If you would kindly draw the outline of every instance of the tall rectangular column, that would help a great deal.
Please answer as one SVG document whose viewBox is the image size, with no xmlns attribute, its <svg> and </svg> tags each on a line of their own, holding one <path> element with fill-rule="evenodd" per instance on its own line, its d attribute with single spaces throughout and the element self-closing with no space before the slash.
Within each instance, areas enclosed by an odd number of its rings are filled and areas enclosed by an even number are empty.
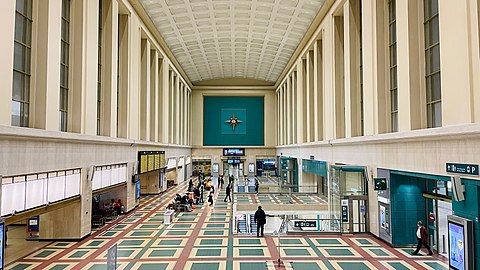
<svg viewBox="0 0 480 270">
<path fill-rule="evenodd" d="M 62 0 L 48 0 L 42 5 L 38 5 L 37 28 L 37 38 L 33 44 L 36 44 L 36 48 L 32 48 L 37 56 L 36 61 L 32 61 L 37 66 L 42 68 L 36 69 L 35 84 L 34 90 L 30 100 L 32 101 L 30 109 L 30 124 L 35 128 L 57 131 L 59 130 L 59 115 L 60 83 L 60 66 L 61 36 L 62 4 Z"/>
<path fill-rule="evenodd" d="M 2 25 L 0 28 L 0 36 L 2 37 L 2 41 L 0 44 L 0 59 L 2 59 L 2 65 L 0 65 L 0 96 L 3 98 L 0 98 L 0 125 L 11 126 L 12 104 L 12 96 L 13 74 L 14 37 L 15 29 L 15 20 L 16 0 L 4 0 L 2 3 L 2 7 L 0 10 L 0 16 L 2 19 Z"/>
</svg>

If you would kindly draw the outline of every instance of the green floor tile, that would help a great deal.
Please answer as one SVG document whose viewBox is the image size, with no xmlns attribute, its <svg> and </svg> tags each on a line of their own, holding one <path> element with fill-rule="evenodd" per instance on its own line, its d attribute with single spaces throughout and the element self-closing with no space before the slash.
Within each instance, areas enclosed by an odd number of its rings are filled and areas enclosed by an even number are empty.
<svg viewBox="0 0 480 270">
<path fill-rule="evenodd" d="M 389 265 L 395 269 L 396 270 L 409 270 L 410 268 L 406 266 L 399 262 L 388 262 L 388 266 Z"/>
<path fill-rule="evenodd" d="M 311 256 L 308 250 L 306 249 L 292 249 L 284 248 L 284 251 L 287 256 Z"/>
<path fill-rule="evenodd" d="M 108 237 L 114 236 L 117 232 L 118 231 L 107 231 L 103 233 L 102 232 L 101 236 Z"/>
<path fill-rule="evenodd" d="M 157 229 L 161 227 L 161 225 L 149 224 L 143 224 L 138 228 L 143 229 Z"/>
<path fill-rule="evenodd" d="M 263 249 L 239 249 L 239 255 L 242 256 L 261 256 L 265 255 Z"/>
<path fill-rule="evenodd" d="M 225 221 L 225 218 L 216 217 L 212 217 L 208 220 L 211 221 Z"/>
<path fill-rule="evenodd" d="M 206 227 L 209 228 L 225 228 L 225 225 L 227 224 L 207 224 Z"/>
<path fill-rule="evenodd" d="M 261 244 L 261 240 L 259 239 L 239 239 L 238 241 L 240 242 L 237 242 L 241 245 L 259 245 Z"/>
<path fill-rule="evenodd" d="M 289 245 L 302 245 L 302 241 L 299 239 L 280 239 L 280 243 L 282 244 Z"/>
<path fill-rule="evenodd" d="M 11 270 L 22 270 L 26 269 L 32 265 L 27 263 L 22 263 L 20 264 L 19 264 L 11 268 Z"/>
<path fill-rule="evenodd" d="M 176 250 L 168 249 L 164 249 L 160 250 L 153 250 L 149 255 L 149 257 L 171 257 L 175 255 Z"/>
<path fill-rule="evenodd" d="M 56 252 L 53 250 L 45 250 L 38 253 L 39 254 L 34 255 L 34 258 L 45 258 L 51 255 Z"/>
<path fill-rule="evenodd" d="M 118 248 L 117 253 L 118 258 L 129 258 L 135 251 L 136 250 L 126 249 L 119 249 Z"/>
<path fill-rule="evenodd" d="M 187 229 L 192 227 L 192 225 L 190 224 L 176 224 L 172 225 L 172 228 L 177 229 Z"/>
<path fill-rule="evenodd" d="M 377 256 L 389 256 L 389 254 L 385 252 L 382 248 L 377 248 L 379 249 L 375 248 L 377 249 L 369 249 L 369 251 L 370 251 L 376 255 Z"/>
<path fill-rule="evenodd" d="M 356 239 L 357 242 L 363 245 L 373 245 L 373 243 L 366 239 Z"/>
<path fill-rule="evenodd" d="M 178 231 L 171 230 L 173 231 L 168 231 L 167 234 L 169 236 L 177 235 L 178 236 L 183 236 L 187 235 L 188 231 L 180 230 L 176 230 Z"/>
<path fill-rule="evenodd" d="M 370 270 L 370 268 L 362 262 L 337 262 L 340 267 L 344 270 Z"/>
<path fill-rule="evenodd" d="M 317 263 L 313 262 L 292 262 L 291 264 L 293 269 L 296 270 L 321 270 Z"/>
<path fill-rule="evenodd" d="M 203 235 L 208 236 L 219 235 L 223 235 L 224 233 L 224 231 L 223 230 L 219 231 L 207 230 L 205 230 Z"/>
<path fill-rule="evenodd" d="M 78 250 L 76 251 L 69 256 L 69 258 L 80 258 L 84 256 L 88 253 L 88 251 L 84 251 Z"/>
<path fill-rule="evenodd" d="M 222 239 L 203 239 L 200 241 L 200 245 L 209 245 L 213 246 L 218 245 L 222 245 L 223 242 Z"/>
<path fill-rule="evenodd" d="M 55 267 L 50 268 L 50 270 L 62 270 L 68 267 L 70 265 L 66 264 L 60 264 L 58 265 L 53 266 Z"/>
<path fill-rule="evenodd" d="M 169 264 L 163 263 L 150 263 L 148 264 L 141 264 L 138 269 L 139 270 L 163 270 L 167 269 L 168 265 Z"/>
<path fill-rule="evenodd" d="M 144 240 L 124 240 L 119 243 L 120 248 L 122 246 L 141 246 L 144 242 Z"/>
<path fill-rule="evenodd" d="M 182 240 L 169 240 L 165 239 L 163 240 L 159 240 L 161 241 L 157 244 L 160 245 L 165 245 L 172 246 L 176 245 L 177 246 L 181 244 L 182 242 Z"/>
<path fill-rule="evenodd" d="M 315 239 L 316 242 L 320 245 L 339 245 L 342 243 L 339 240 L 335 239 Z"/>
<path fill-rule="evenodd" d="M 219 263 L 192 263 L 192 268 L 191 266 L 190 270 L 218 270 L 219 268 Z"/>
<path fill-rule="evenodd" d="M 196 256 L 220 256 L 221 254 L 221 249 L 198 249 L 196 253 Z"/>
<path fill-rule="evenodd" d="M 265 262 L 240 262 L 240 270 L 267 270 L 267 267 Z"/>
<path fill-rule="evenodd" d="M 94 240 L 96 241 L 92 241 L 85 246 L 90 247 L 97 247 L 101 245 L 101 244 L 105 242 L 102 240 Z"/>
<path fill-rule="evenodd" d="M 444 266 L 437 262 L 425 262 L 425 264 L 432 268 L 436 270 L 446 270 L 449 268 L 444 267 Z"/>
<path fill-rule="evenodd" d="M 131 236 L 151 236 L 153 233 L 153 231 L 133 231 L 131 234 Z"/>
<path fill-rule="evenodd" d="M 325 249 L 329 254 L 331 256 L 353 256 L 354 254 L 348 249 L 327 249 L 329 248 Z"/>
</svg>

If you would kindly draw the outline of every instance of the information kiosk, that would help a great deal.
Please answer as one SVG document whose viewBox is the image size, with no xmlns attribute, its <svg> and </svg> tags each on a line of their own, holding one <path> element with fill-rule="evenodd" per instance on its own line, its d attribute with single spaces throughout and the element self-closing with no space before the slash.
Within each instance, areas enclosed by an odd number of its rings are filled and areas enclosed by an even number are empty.
<svg viewBox="0 0 480 270">
<path fill-rule="evenodd" d="M 449 269 L 458 270 L 474 270 L 475 265 L 474 258 L 474 247 L 473 222 L 467 219 L 452 215 L 448 216 L 448 226 L 449 260 Z"/>
</svg>

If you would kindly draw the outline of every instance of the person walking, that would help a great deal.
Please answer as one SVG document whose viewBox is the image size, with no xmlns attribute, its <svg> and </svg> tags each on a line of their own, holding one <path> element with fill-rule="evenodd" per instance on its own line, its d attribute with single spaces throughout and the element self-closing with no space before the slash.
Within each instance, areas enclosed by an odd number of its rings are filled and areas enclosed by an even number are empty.
<svg viewBox="0 0 480 270">
<path fill-rule="evenodd" d="M 255 191 L 258 196 L 259 187 L 259 183 L 258 179 L 255 179 Z"/>
<path fill-rule="evenodd" d="M 428 254 L 429 256 L 433 255 L 433 254 L 428 244 L 428 233 L 426 229 L 423 225 L 421 221 L 418 221 L 417 226 L 418 227 L 417 230 L 416 235 L 418 242 L 416 250 L 411 254 L 414 255 L 418 255 L 419 252 L 422 246 L 422 245 L 428 250 Z"/>
<path fill-rule="evenodd" d="M 230 196 L 231 190 L 231 186 L 229 185 L 227 185 L 226 190 L 226 196 L 224 200 L 224 202 L 226 202 L 228 197 L 229 201 L 230 203 L 231 201 L 231 194 Z"/>
<path fill-rule="evenodd" d="M 218 181 L 218 189 L 220 190 L 223 186 L 224 182 L 223 177 L 224 176 L 220 175 Z"/>
<path fill-rule="evenodd" d="M 199 189 L 200 193 L 199 199 L 199 203 L 202 203 L 203 205 L 204 201 L 203 197 L 204 193 L 204 187 L 202 184 Z"/>
<path fill-rule="evenodd" d="M 260 237 L 260 233 L 263 238 L 264 234 L 264 226 L 266 223 L 266 215 L 263 209 L 262 210 L 262 206 L 258 206 L 258 208 L 256 212 L 255 211 L 254 219 L 257 225 L 257 237 Z M 261 234 L 260 232 L 261 230 Z"/>
<path fill-rule="evenodd" d="M 213 199 L 213 192 L 210 192 L 208 196 L 208 201 L 210 204 L 210 206 L 212 206 L 214 202 Z"/>
</svg>

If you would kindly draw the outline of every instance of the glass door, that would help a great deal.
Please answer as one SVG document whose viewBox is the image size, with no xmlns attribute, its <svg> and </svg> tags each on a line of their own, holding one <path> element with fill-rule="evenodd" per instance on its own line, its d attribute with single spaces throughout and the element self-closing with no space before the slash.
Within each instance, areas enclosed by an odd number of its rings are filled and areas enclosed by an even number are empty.
<svg viewBox="0 0 480 270">
<path fill-rule="evenodd" d="M 367 207 L 368 203 L 368 196 L 349 196 L 349 224 L 348 228 L 350 233 L 367 233 L 368 229 L 367 216 L 368 211 Z"/>
</svg>

